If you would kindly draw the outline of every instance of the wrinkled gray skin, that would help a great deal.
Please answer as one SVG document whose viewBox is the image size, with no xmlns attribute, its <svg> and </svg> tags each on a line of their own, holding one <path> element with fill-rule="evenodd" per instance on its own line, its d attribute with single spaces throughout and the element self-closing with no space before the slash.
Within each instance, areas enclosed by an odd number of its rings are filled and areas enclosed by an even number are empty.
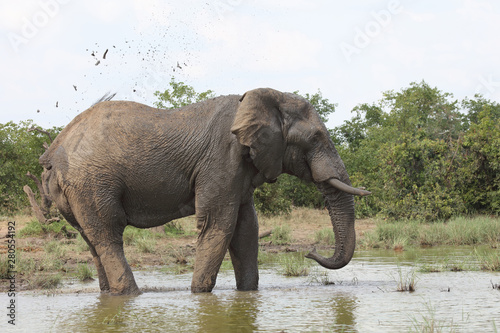
<svg viewBox="0 0 500 333">
<path fill-rule="evenodd" d="M 55 203 L 68 222 L 78 230 L 89 246 L 98 272 L 101 291 L 113 294 L 136 294 L 140 293 L 124 254 L 122 235 L 127 224 L 143 229 L 158 226 L 181 217 L 196 214 L 200 234 L 198 239 L 191 292 L 210 292 L 214 286 L 220 265 L 229 248 L 238 290 L 255 290 L 258 286 L 258 224 L 252 196 L 255 188 L 266 181 L 272 181 L 284 172 L 315 183 L 325 196 L 336 238 L 335 254 L 330 258 L 321 257 L 314 251 L 307 256 L 334 270 L 345 266 L 353 255 L 355 244 L 353 194 L 365 195 L 370 193 L 352 187 L 342 161 L 337 153 L 325 127 L 313 107 L 304 98 L 270 89 L 255 89 L 242 96 L 224 96 L 174 110 L 157 109 L 133 102 L 119 101 L 101 102 L 76 117 L 58 136 L 39 161 L 44 167 L 43 182 Z"/>
</svg>

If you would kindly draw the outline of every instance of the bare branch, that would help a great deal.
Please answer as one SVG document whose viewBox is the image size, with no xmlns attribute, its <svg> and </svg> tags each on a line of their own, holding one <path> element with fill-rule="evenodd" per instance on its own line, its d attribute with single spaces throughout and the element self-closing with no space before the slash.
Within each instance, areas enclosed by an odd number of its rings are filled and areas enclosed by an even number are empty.
<svg viewBox="0 0 500 333">
<path fill-rule="evenodd" d="M 42 225 L 44 225 L 48 222 L 35 199 L 35 196 L 31 189 L 27 184 L 23 188 L 24 191 L 28 196 L 31 206 L 32 209 L 35 216 L 39 221 Z"/>
<path fill-rule="evenodd" d="M 25 175 L 34 181 L 38 189 L 40 195 L 42 199 L 42 206 L 41 208 L 45 215 L 50 209 L 50 207 L 52 203 L 50 196 L 46 194 L 41 182 L 38 178 L 29 172 Z"/>
<path fill-rule="evenodd" d="M 47 135 L 51 143 L 52 143 L 53 140 L 51 134 L 47 131 L 37 127 L 33 126 L 31 128 L 27 130 L 29 132 L 36 131 Z"/>
<path fill-rule="evenodd" d="M 266 237 L 272 234 L 272 230 L 268 230 L 268 231 L 263 232 L 259 234 L 259 239 L 262 238 Z"/>
</svg>

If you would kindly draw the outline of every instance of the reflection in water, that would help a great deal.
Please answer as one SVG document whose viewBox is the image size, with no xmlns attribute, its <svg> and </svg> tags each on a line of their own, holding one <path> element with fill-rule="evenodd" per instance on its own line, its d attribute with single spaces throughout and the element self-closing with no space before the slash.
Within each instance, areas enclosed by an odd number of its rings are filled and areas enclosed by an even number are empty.
<svg viewBox="0 0 500 333">
<path fill-rule="evenodd" d="M 371 331 L 388 332 L 403 332 L 415 328 L 415 320 L 425 322 L 429 316 L 436 316 L 450 331 L 459 330 L 475 332 L 489 331 L 498 326 L 498 293 L 491 289 L 491 283 L 498 283 L 498 274 L 486 272 L 446 272 L 427 274 L 421 273 L 417 291 L 413 294 L 392 292 L 397 287 L 390 273 L 398 270 L 399 254 L 382 255 L 386 252 L 373 251 L 355 259 L 349 268 L 329 273 L 329 280 L 336 281 L 336 285 L 313 284 L 310 277 L 287 278 L 277 273 L 277 268 L 261 271 L 261 289 L 255 292 L 240 292 L 233 290 L 234 280 L 232 273 L 223 274 L 213 294 L 193 294 L 183 289 L 168 291 L 146 292 L 136 297 L 112 297 L 95 293 L 67 294 L 54 295 L 50 297 L 22 292 L 19 297 L 20 320 L 19 327 L 23 332 L 242 332 L 363 332 Z M 183 285 L 191 276 L 175 276 L 146 272 L 147 283 L 154 286 Z M 419 261 L 428 262 L 436 261 L 437 254 L 426 250 L 419 253 L 432 253 L 427 257 L 420 256 Z M 433 312 L 428 315 L 428 304 L 433 303 Z M 464 251 L 454 254 L 458 258 L 464 258 Z M 358 282 L 350 283 L 354 276 Z M 451 287 L 451 291 L 440 292 Z M 0 322 L 0 333 L 4 324 Z"/>
<path fill-rule="evenodd" d="M 136 296 L 111 296 L 103 294 L 103 295 L 98 296 L 98 300 L 92 308 L 87 310 L 82 313 L 80 319 L 81 321 L 75 331 L 92 332 L 100 332 L 119 329 L 122 328 L 126 328 L 125 316 L 133 310 L 133 302 Z M 73 323 L 68 326 L 72 326 L 76 323 Z"/>
<path fill-rule="evenodd" d="M 356 318 L 355 319 L 356 303 L 356 299 L 353 295 L 339 294 L 331 300 L 335 327 L 335 332 L 358 332 L 355 328 Z"/>
<path fill-rule="evenodd" d="M 195 295 L 198 306 L 198 313 L 196 314 L 198 326 L 198 332 L 253 332 L 257 330 L 256 320 L 258 315 L 260 302 L 258 292 L 235 292 L 228 295 L 202 294 Z"/>
</svg>

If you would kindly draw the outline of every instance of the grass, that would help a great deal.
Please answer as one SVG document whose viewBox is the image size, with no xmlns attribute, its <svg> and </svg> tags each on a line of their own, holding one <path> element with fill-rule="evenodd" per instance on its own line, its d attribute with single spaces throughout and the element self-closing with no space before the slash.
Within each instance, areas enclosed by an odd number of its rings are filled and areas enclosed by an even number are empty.
<svg viewBox="0 0 500 333">
<path fill-rule="evenodd" d="M 475 256 L 479 263 L 480 269 L 482 270 L 496 272 L 500 272 L 500 256 L 498 252 L 496 251 L 490 252 L 480 251 L 476 249 L 475 252 Z"/>
<path fill-rule="evenodd" d="M 274 263 L 275 261 L 275 257 L 277 257 L 273 254 L 263 250 L 259 247 L 258 258 L 258 263 L 259 265 L 264 264 Z"/>
<path fill-rule="evenodd" d="M 132 226 L 127 226 L 124 231 L 123 236 L 123 240 L 125 245 L 134 245 L 135 241 L 140 238 L 153 238 L 155 237 L 151 231 L 149 230 L 136 228 Z"/>
<path fill-rule="evenodd" d="M 322 285 L 333 285 L 336 283 L 330 279 L 328 272 L 324 271 L 319 271 L 315 270 L 311 275 L 310 283 L 318 283 Z"/>
<path fill-rule="evenodd" d="M 28 285 L 28 289 L 53 289 L 58 287 L 62 282 L 62 275 L 61 273 L 53 274 L 46 274 L 40 273 L 42 274 L 38 274 L 34 275 L 32 279 L 30 279 Z"/>
<path fill-rule="evenodd" d="M 413 317 L 412 321 L 413 326 L 410 332 L 421 332 L 430 333 L 439 332 L 443 332 L 445 327 L 444 323 L 436 318 L 436 311 L 434 307 L 429 303 L 425 304 L 427 310 L 427 314 L 422 314 L 420 321 Z M 455 331 L 450 329 L 450 333 L 451 332 Z"/>
<path fill-rule="evenodd" d="M 83 253 L 81 252 L 86 252 L 90 250 L 88 245 L 81 235 L 79 234 L 78 234 L 75 240 L 75 248 L 76 252 Z"/>
<path fill-rule="evenodd" d="M 415 291 L 417 281 L 416 270 L 413 268 L 404 272 L 403 271 L 400 265 L 398 265 L 398 275 L 396 281 L 397 285 L 396 290 L 400 292 L 413 292 Z"/>
<path fill-rule="evenodd" d="M 86 263 L 80 263 L 77 268 L 76 277 L 77 277 L 79 281 L 85 282 L 92 281 L 94 280 L 93 275 L 94 277 L 94 273 L 91 267 Z"/>
<path fill-rule="evenodd" d="M 19 231 L 18 236 L 22 238 L 25 237 L 34 237 L 43 236 L 50 233 L 57 234 L 62 234 L 61 230 L 64 226 L 69 231 L 78 232 L 64 220 L 59 221 L 50 223 L 51 224 L 45 225 L 41 224 L 38 220 L 33 219 L 26 224 L 24 228 Z"/>
<path fill-rule="evenodd" d="M 55 240 L 47 242 L 44 246 L 44 249 L 46 253 L 50 254 L 54 254 L 55 257 L 60 257 L 58 258 L 64 257 L 67 251 L 67 248 L 59 241 Z"/>
<path fill-rule="evenodd" d="M 309 275 L 309 266 L 310 266 L 309 262 L 306 262 L 304 256 L 300 255 L 286 255 L 281 258 L 280 263 L 283 275 L 290 277 L 306 276 Z"/>
<path fill-rule="evenodd" d="M 156 240 L 153 238 L 146 235 L 142 235 L 134 239 L 133 243 L 141 253 L 154 253 L 156 249 Z"/>
<path fill-rule="evenodd" d="M 175 236 L 185 235 L 185 231 L 181 223 L 177 220 L 176 221 L 172 221 L 164 225 L 164 231 L 166 235 L 172 236 L 176 237 Z"/>
<path fill-rule="evenodd" d="M 314 239 L 316 243 L 330 245 L 334 245 L 335 243 L 335 235 L 332 229 L 333 228 L 323 228 L 323 229 L 316 231 L 314 235 Z"/>
<path fill-rule="evenodd" d="M 291 243 L 292 242 L 291 229 L 289 225 L 282 225 L 275 227 L 272 231 L 271 237 L 271 241 L 273 244 L 280 245 L 286 245 Z"/>
<path fill-rule="evenodd" d="M 403 249 L 407 247 L 451 245 L 450 246 L 474 245 L 485 244 L 495 248 L 499 246 L 500 242 L 500 218 L 481 216 L 479 217 L 457 217 L 446 222 L 440 222 L 426 223 L 419 221 L 379 221 L 376 226 L 375 230 L 366 233 L 359 244 L 361 248 L 376 248 L 380 247 L 384 248 Z"/>
<path fill-rule="evenodd" d="M 0 258 L 0 279 L 5 279 L 9 278 L 10 274 L 9 273 L 9 263 L 8 256 L 6 255 L 1 255 Z"/>
</svg>

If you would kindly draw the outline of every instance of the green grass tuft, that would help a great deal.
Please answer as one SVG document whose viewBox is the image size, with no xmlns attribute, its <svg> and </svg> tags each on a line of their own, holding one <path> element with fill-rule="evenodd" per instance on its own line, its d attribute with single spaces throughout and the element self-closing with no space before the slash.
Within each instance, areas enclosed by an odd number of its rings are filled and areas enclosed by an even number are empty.
<svg viewBox="0 0 500 333">
<path fill-rule="evenodd" d="M 38 274 L 34 276 L 29 281 L 28 285 L 28 289 L 53 289 L 58 287 L 62 282 L 62 275 L 59 273 L 55 274 Z"/>
<path fill-rule="evenodd" d="M 316 243 L 324 244 L 329 245 L 334 245 L 335 243 L 335 235 L 332 229 L 330 228 L 323 228 L 323 229 L 316 231 L 314 237 Z"/>
<path fill-rule="evenodd" d="M 282 269 L 283 275 L 290 277 L 306 276 L 309 275 L 309 266 L 310 266 L 309 262 L 306 262 L 304 256 L 300 255 L 286 255 L 281 258 L 280 262 Z"/>
<path fill-rule="evenodd" d="M 146 235 L 142 235 L 136 238 L 135 237 L 133 244 L 137 247 L 140 252 L 145 253 L 154 253 L 156 249 L 156 240 L 153 238 Z"/>
<path fill-rule="evenodd" d="M 292 243 L 291 230 L 290 226 L 286 225 L 282 225 L 274 228 L 271 235 L 271 241 L 273 244 L 280 245 L 284 245 Z"/>
<path fill-rule="evenodd" d="M 84 282 L 93 281 L 94 279 L 94 273 L 92 268 L 86 263 L 79 263 L 77 267 L 77 271 L 76 276 L 80 281 Z"/>
</svg>

